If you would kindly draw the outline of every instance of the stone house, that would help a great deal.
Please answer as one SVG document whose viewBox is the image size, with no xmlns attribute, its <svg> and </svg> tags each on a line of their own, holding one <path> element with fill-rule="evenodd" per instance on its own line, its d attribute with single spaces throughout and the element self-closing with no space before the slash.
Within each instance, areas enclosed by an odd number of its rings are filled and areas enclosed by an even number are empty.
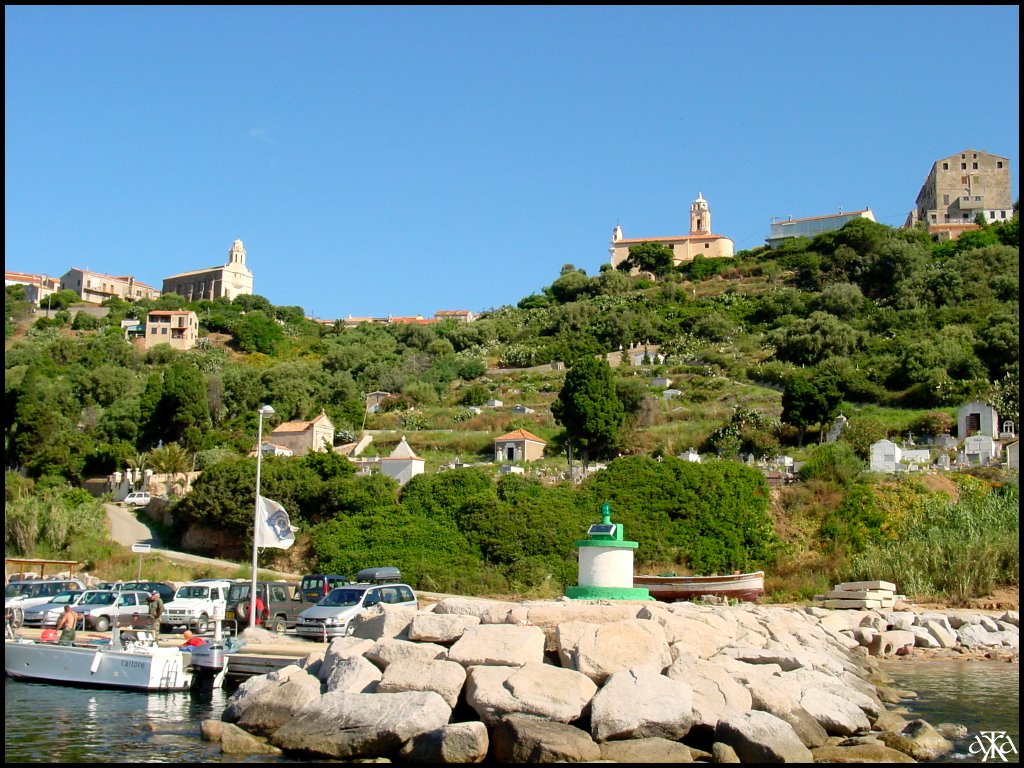
<svg viewBox="0 0 1024 768">
<path fill-rule="evenodd" d="M 367 413 L 375 413 L 379 412 L 382 402 L 392 395 L 388 392 L 384 391 L 374 391 L 366 394 L 365 405 L 365 409 Z"/>
<path fill-rule="evenodd" d="M 978 228 L 974 221 L 980 213 L 988 223 L 1001 223 L 1013 218 L 1013 206 L 1010 158 L 972 149 L 966 149 L 953 155 L 938 159 L 932 166 L 917 195 L 914 209 L 910 211 L 904 225 L 909 228 L 919 222 L 926 224 L 930 234 L 937 239 L 954 239 L 963 231 Z"/>
<path fill-rule="evenodd" d="M 519 429 L 494 439 L 495 462 L 507 461 L 535 461 L 543 458 L 546 441 L 523 429 Z"/>
<path fill-rule="evenodd" d="M 329 451 L 333 449 L 335 429 L 331 421 L 322 410 L 319 416 L 310 421 L 293 421 L 285 422 L 277 426 L 271 433 L 269 442 L 292 451 L 294 456 L 303 456 L 312 451 Z"/>
</svg>

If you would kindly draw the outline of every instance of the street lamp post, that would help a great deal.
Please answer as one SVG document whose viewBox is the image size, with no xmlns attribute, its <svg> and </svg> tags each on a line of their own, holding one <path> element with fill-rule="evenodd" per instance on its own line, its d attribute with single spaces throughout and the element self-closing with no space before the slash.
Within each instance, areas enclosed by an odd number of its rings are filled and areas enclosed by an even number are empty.
<svg viewBox="0 0 1024 768">
<path fill-rule="evenodd" d="M 254 518 L 252 565 L 252 582 L 250 596 L 250 610 L 249 627 L 256 627 L 256 611 L 258 555 L 257 536 L 261 522 L 260 488 L 262 453 L 262 429 L 263 417 L 273 415 L 276 411 L 269 405 L 263 405 L 258 411 L 258 428 Z"/>
</svg>

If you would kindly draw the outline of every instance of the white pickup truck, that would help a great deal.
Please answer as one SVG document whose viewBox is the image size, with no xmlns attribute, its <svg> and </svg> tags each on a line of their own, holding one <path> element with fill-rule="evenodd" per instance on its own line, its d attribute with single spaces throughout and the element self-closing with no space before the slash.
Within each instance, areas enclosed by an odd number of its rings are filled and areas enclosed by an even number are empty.
<svg viewBox="0 0 1024 768">
<path fill-rule="evenodd" d="M 224 618 L 226 609 L 228 592 L 234 582 L 227 580 L 200 580 L 182 585 L 177 590 L 172 600 L 165 604 L 163 613 L 160 618 L 161 632 L 170 632 L 174 628 L 182 626 L 192 629 L 199 633 L 205 633 L 209 628 L 212 621 Z"/>
</svg>

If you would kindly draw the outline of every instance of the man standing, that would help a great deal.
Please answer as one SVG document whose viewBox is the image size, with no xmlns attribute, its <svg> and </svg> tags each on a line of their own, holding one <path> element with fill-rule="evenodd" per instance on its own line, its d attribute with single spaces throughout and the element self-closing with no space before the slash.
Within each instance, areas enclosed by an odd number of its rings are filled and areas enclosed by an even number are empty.
<svg viewBox="0 0 1024 768">
<path fill-rule="evenodd" d="M 70 645 L 74 642 L 76 635 L 76 630 L 79 622 L 83 617 L 75 611 L 71 605 L 65 604 L 63 613 L 56 624 L 56 629 L 60 632 L 59 645 Z"/>
<path fill-rule="evenodd" d="M 161 598 L 158 592 L 154 591 L 150 596 L 148 609 L 151 622 L 151 627 L 155 637 L 159 637 L 160 627 L 160 619 L 162 615 L 164 606 Z"/>
</svg>

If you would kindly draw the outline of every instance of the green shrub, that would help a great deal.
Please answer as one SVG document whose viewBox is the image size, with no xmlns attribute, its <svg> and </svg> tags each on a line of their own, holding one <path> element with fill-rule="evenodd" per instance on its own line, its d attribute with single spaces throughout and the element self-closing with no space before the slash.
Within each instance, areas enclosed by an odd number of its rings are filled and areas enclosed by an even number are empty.
<svg viewBox="0 0 1024 768">
<path fill-rule="evenodd" d="M 819 446 L 813 450 L 808 459 L 801 467 L 798 473 L 799 479 L 805 482 L 814 479 L 829 481 L 842 485 L 848 485 L 854 481 L 861 472 L 867 468 L 865 462 L 858 457 L 850 444 L 842 442 L 836 442 Z"/>
</svg>

